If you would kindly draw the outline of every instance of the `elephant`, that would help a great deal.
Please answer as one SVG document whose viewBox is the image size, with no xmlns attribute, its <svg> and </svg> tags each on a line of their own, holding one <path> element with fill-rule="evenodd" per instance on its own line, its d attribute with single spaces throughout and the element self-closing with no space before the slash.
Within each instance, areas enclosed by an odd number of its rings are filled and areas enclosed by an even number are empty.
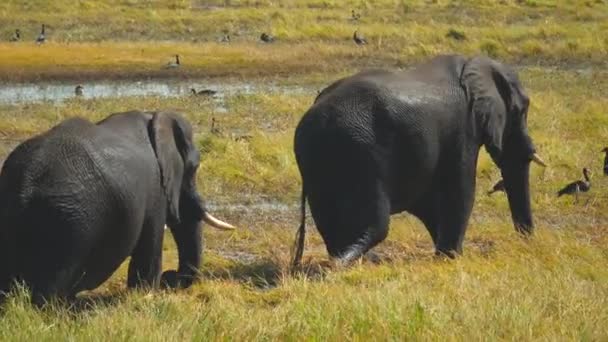
<svg viewBox="0 0 608 342">
<path fill-rule="evenodd" d="M 306 201 L 330 257 L 339 265 L 348 265 L 387 238 L 391 214 L 407 212 L 418 218 L 429 232 L 437 255 L 452 258 L 462 254 L 464 237 L 474 200 L 478 154 L 483 144 L 503 176 L 512 218 L 516 231 L 530 237 L 534 226 L 530 202 L 529 169 L 531 160 L 545 166 L 528 132 L 527 118 L 530 101 L 515 71 L 507 65 L 483 55 L 471 56 L 448 54 L 435 56 L 407 70 L 367 69 L 337 80 L 322 90 L 300 120 L 295 130 L 293 147 L 302 182 L 301 203 L 301 221 L 296 236 L 293 266 L 300 264 L 304 248 Z"/>
<path fill-rule="evenodd" d="M 80 291 L 94 289 L 110 277 L 129 255 L 127 288 L 189 287 L 197 278 L 202 252 L 202 221 L 221 229 L 231 229 L 235 227 L 210 215 L 196 187 L 196 175 L 201 155 L 194 145 L 191 124 L 180 113 L 159 111 L 147 112 L 134 110 L 112 114 L 95 123 L 80 117 L 68 118 L 48 130 L 26 140 L 17 146 L 7 157 L 0 173 L 0 291 L 6 294 L 16 282 L 23 283 L 31 292 L 31 301 L 39 307 L 52 299 L 73 300 Z M 168 225 L 178 248 L 179 268 L 161 273 L 163 232 Z"/>
</svg>

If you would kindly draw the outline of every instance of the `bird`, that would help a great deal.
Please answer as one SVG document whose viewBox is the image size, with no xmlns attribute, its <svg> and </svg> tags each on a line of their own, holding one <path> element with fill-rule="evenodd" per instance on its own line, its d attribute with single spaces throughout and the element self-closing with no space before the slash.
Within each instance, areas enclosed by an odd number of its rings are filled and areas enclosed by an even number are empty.
<svg viewBox="0 0 608 342">
<path fill-rule="evenodd" d="M 603 170 L 604 174 L 604 175 L 608 175 L 608 147 L 606 147 L 601 151 L 605 153 L 604 162 Z"/>
<path fill-rule="evenodd" d="M 165 67 L 165 68 L 170 69 L 176 68 L 180 67 L 180 62 L 179 55 L 176 54 L 175 57 L 175 61 L 173 62 L 168 62 Z"/>
<path fill-rule="evenodd" d="M 45 32 L 45 24 L 42 24 L 41 32 L 37 38 L 36 41 L 37 44 L 41 44 L 45 42 L 46 41 Z"/>
<path fill-rule="evenodd" d="M 229 43 L 230 41 L 230 36 L 229 34 L 225 34 L 217 40 L 221 43 Z"/>
<path fill-rule="evenodd" d="M 487 192 L 488 195 L 492 195 L 494 192 L 498 192 L 500 191 L 504 192 L 505 190 L 504 181 L 505 180 L 501 179 L 492 187 L 492 189 Z"/>
<path fill-rule="evenodd" d="M 83 96 L 83 87 L 82 85 L 78 85 L 76 86 L 74 91 L 76 96 Z"/>
<path fill-rule="evenodd" d="M 367 40 L 363 36 L 359 34 L 358 30 L 355 30 L 353 34 L 353 39 L 357 45 L 363 45 L 367 44 Z"/>
<path fill-rule="evenodd" d="M 217 91 L 210 89 L 204 89 L 197 92 L 195 88 L 191 88 L 191 93 L 194 95 L 200 95 L 211 96 L 216 94 L 217 92 Z"/>
<path fill-rule="evenodd" d="M 215 117 L 212 117 L 211 128 L 210 127 L 210 132 L 215 135 L 221 135 L 221 131 L 220 130 L 217 126 Z"/>
<path fill-rule="evenodd" d="M 450 29 L 445 36 L 448 38 L 451 38 L 459 41 L 466 40 L 466 36 L 463 32 L 455 30 L 456 29 Z"/>
<path fill-rule="evenodd" d="M 9 41 L 12 42 L 16 42 L 21 40 L 20 30 L 18 29 L 16 29 L 13 35 L 10 39 Z"/>
<path fill-rule="evenodd" d="M 579 192 L 588 192 L 591 186 L 590 177 L 590 172 L 586 167 L 582 169 L 582 171 L 584 176 L 584 180 L 578 180 L 570 183 L 565 186 L 557 192 L 557 197 L 564 195 L 575 195 L 576 199 L 575 203 L 578 202 L 578 196 Z"/>
<path fill-rule="evenodd" d="M 260 39 L 262 41 L 266 43 L 269 43 L 274 42 L 275 38 L 271 35 L 268 34 L 264 32 L 264 33 L 261 34 Z"/>
<path fill-rule="evenodd" d="M 351 10 L 351 20 L 355 20 L 353 21 L 359 20 L 361 16 L 360 13 L 356 13 L 355 10 Z"/>
</svg>

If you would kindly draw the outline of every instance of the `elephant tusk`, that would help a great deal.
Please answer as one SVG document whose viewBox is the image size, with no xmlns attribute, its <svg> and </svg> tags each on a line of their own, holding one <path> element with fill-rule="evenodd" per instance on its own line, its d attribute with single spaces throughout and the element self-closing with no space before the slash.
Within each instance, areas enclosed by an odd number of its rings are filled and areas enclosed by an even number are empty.
<svg viewBox="0 0 608 342">
<path fill-rule="evenodd" d="M 538 164 L 544 167 L 548 166 L 546 164 L 540 157 L 537 153 L 534 153 L 531 158 L 533 159 L 531 160 Z"/>
<path fill-rule="evenodd" d="M 227 230 L 232 230 L 237 228 L 230 224 L 220 220 L 214 217 L 210 214 L 206 212 L 205 212 L 203 217 L 203 221 L 204 221 L 210 225 L 218 229 Z"/>
</svg>

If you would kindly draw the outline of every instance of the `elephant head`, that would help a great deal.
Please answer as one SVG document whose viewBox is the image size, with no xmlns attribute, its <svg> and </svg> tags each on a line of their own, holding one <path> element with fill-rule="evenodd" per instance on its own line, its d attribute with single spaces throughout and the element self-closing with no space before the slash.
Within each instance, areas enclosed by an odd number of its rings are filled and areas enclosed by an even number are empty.
<svg viewBox="0 0 608 342">
<path fill-rule="evenodd" d="M 486 57 L 476 57 L 467 61 L 463 67 L 460 82 L 467 95 L 472 116 L 475 123 L 474 127 L 480 143 L 484 145 L 496 165 L 500 168 L 504 181 L 513 221 L 516 230 L 525 234 L 533 233 L 533 223 L 531 211 L 529 187 L 529 165 L 532 160 L 543 166 L 546 166 L 537 154 L 531 138 L 528 133 L 527 118 L 529 103 L 529 99 L 520 83 L 517 74 L 508 67 Z"/>
<path fill-rule="evenodd" d="M 161 280 L 163 284 L 172 287 L 187 287 L 195 280 L 200 264 L 200 259 L 202 252 L 202 237 L 200 221 L 202 220 L 219 229 L 234 229 L 233 226 L 217 219 L 207 212 L 203 200 L 197 191 L 196 182 L 196 174 L 200 161 L 200 152 L 194 147 L 192 129 L 189 123 L 180 116 L 171 113 L 155 112 L 149 126 L 149 133 L 154 150 L 156 154 L 161 175 L 161 181 L 167 203 L 167 223 L 177 244 L 179 259 L 179 266 L 177 271 L 168 271 L 164 273 Z"/>
</svg>

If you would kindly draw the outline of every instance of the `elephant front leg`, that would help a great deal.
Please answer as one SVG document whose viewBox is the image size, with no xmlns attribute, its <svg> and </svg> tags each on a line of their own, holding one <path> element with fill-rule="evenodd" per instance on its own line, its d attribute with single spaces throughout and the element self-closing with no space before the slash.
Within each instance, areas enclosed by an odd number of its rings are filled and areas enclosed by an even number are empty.
<svg viewBox="0 0 608 342">
<path fill-rule="evenodd" d="M 177 270 L 168 270 L 163 273 L 161 279 L 162 286 L 172 288 L 186 288 L 192 285 L 198 279 L 201 262 L 202 251 L 203 247 L 201 222 L 196 221 L 189 221 L 169 226 L 173 235 L 175 241 L 177 245 L 179 257 L 179 265 Z"/>
<path fill-rule="evenodd" d="M 437 219 L 436 254 L 443 255 L 453 258 L 458 255 L 462 254 L 464 237 L 472 209 L 474 200 L 475 179 L 473 174 L 466 177 L 457 178 L 448 183 L 440 195 L 440 202 L 437 211 Z"/>
<path fill-rule="evenodd" d="M 145 223 L 134 253 L 133 252 L 129 266 L 127 285 L 130 289 L 139 287 L 146 288 L 155 288 L 159 285 L 159 280 L 162 263 L 162 249 L 164 224 L 160 223 Z"/>
</svg>

